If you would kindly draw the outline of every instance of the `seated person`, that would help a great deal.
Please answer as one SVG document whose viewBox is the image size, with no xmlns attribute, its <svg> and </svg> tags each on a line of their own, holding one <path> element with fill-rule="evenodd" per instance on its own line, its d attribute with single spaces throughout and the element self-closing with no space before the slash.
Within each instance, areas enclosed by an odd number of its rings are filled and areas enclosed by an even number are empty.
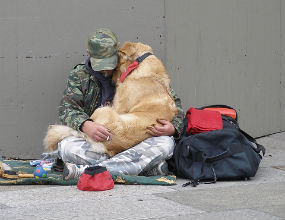
<svg viewBox="0 0 285 220">
<path fill-rule="evenodd" d="M 83 132 L 94 140 L 99 142 L 107 140 L 112 137 L 110 131 L 102 125 L 92 121 L 89 117 L 98 107 L 111 104 L 115 91 L 115 83 L 111 80 L 113 72 L 117 64 L 117 58 L 118 40 L 114 33 L 110 30 L 101 28 L 96 30 L 88 39 L 88 49 L 89 57 L 84 64 L 78 64 L 70 73 L 65 91 L 59 107 L 59 118 L 62 124 Z M 147 139 L 135 146 L 118 154 L 111 158 L 107 155 L 94 152 L 86 140 L 72 136 L 63 139 L 58 145 L 58 154 L 65 164 L 64 171 L 64 179 L 78 178 L 83 172 L 88 165 L 96 165 L 105 166 L 109 172 L 114 172 L 131 175 L 167 175 L 168 171 L 168 167 L 165 161 L 172 156 L 175 144 L 174 139 L 179 139 L 183 129 L 183 121 L 184 113 L 182 109 L 180 100 L 171 88 L 171 92 L 174 98 L 178 113 L 171 122 L 157 119 L 161 126 L 155 126 L 149 130 L 153 137 Z"/>
</svg>

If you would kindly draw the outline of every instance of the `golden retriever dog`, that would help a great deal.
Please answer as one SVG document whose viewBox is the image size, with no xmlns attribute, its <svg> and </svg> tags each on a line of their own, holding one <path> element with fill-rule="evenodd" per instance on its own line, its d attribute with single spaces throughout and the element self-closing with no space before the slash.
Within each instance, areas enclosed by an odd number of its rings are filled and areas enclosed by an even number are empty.
<svg viewBox="0 0 285 220">
<path fill-rule="evenodd" d="M 157 123 L 156 119 L 162 119 L 171 121 L 177 113 L 177 109 L 173 98 L 170 92 L 170 79 L 162 62 L 154 55 L 150 46 L 140 43 L 126 42 L 118 51 L 118 65 L 112 79 L 116 82 L 116 93 L 114 97 L 112 106 L 101 107 L 95 110 L 90 118 L 95 122 L 102 124 L 111 131 L 112 137 L 109 141 L 96 142 L 82 132 L 80 132 L 66 126 L 60 125 L 50 125 L 44 141 L 45 148 L 50 151 L 57 149 L 57 144 L 64 138 L 70 136 L 76 136 L 85 138 L 96 152 L 103 153 L 113 156 L 133 146 L 150 137 L 147 127 L 150 127 Z M 148 52 L 152 54 L 142 61 L 137 68 L 132 71 L 122 82 L 119 79 L 128 66 L 139 57 Z"/>
</svg>

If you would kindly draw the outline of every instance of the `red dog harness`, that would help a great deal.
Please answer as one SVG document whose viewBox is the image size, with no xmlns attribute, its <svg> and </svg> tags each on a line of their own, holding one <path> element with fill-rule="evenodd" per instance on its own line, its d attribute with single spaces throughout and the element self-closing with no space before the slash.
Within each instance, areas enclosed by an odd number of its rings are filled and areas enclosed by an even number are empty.
<svg viewBox="0 0 285 220">
<path fill-rule="evenodd" d="M 139 57 L 128 66 L 125 72 L 123 72 L 120 78 L 120 79 L 121 84 L 127 76 L 136 68 L 137 68 L 142 61 L 147 57 L 153 54 L 149 52 L 147 53 L 146 53 Z"/>
</svg>

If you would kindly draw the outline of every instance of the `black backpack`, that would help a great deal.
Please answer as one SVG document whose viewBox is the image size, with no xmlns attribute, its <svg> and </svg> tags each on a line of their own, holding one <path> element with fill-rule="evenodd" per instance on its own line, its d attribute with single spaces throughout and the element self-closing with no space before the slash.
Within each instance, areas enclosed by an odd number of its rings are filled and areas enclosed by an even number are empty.
<svg viewBox="0 0 285 220">
<path fill-rule="evenodd" d="M 212 105 L 199 108 L 199 110 L 213 108 L 232 109 L 236 114 L 236 119 L 225 115 L 221 112 L 223 123 L 223 129 L 210 131 L 192 135 L 186 132 L 188 121 L 186 117 L 184 119 L 184 131 L 181 140 L 176 145 L 174 150 L 173 159 L 175 164 L 174 171 L 176 175 L 189 179 L 191 181 L 183 185 L 184 186 L 191 185 L 196 186 L 200 183 L 214 183 L 218 180 L 248 179 L 255 176 L 262 158 L 260 153 L 265 154 L 265 148 L 261 145 L 257 143 L 255 139 L 240 129 L 237 120 L 237 112 L 232 107 L 224 105 Z"/>
</svg>

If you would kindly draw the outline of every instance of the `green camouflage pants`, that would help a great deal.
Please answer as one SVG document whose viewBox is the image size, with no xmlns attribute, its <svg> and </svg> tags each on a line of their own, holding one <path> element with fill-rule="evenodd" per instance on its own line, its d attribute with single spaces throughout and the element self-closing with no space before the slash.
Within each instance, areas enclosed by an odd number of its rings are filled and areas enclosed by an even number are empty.
<svg viewBox="0 0 285 220">
<path fill-rule="evenodd" d="M 149 170 L 159 163 L 168 159 L 172 156 L 175 144 L 173 137 L 165 136 L 155 137 L 149 138 L 137 145 L 114 156 L 110 158 L 107 154 L 102 154 L 92 151 L 88 142 L 81 138 L 71 136 L 62 140 L 58 145 L 58 149 L 59 155 L 64 162 L 68 162 L 73 163 L 79 165 L 94 165 L 105 166 L 107 170 L 111 172 L 132 175 L 139 175 L 141 172 Z"/>
</svg>

